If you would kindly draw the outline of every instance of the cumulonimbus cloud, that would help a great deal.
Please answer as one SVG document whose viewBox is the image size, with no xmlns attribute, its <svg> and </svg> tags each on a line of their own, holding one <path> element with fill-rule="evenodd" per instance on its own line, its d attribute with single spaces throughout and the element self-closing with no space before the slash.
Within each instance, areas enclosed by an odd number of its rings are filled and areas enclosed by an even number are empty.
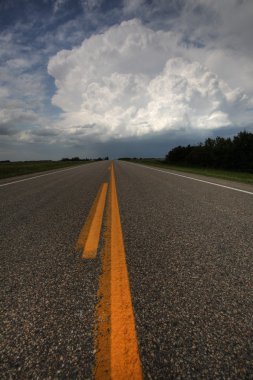
<svg viewBox="0 0 253 380">
<path fill-rule="evenodd" d="M 48 73 L 54 77 L 57 90 L 52 100 L 53 104 L 61 108 L 63 112 L 61 123 L 63 129 L 72 133 L 77 133 L 76 126 L 84 125 L 84 128 L 78 128 L 78 134 L 99 136 L 103 140 L 125 137 L 145 135 L 156 132 L 161 132 L 183 128 L 194 129 L 211 129 L 247 123 L 247 114 L 251 101 L 243 91 L 238 88 L 232 88 L 221 78 L 204 65 L 192 59 L 193 53 L 187 55 L 187 49 L 180 46 L 180 35 L 171 31 L 155 31 L 145 26 L 138 20 L 130 20 L 110 28 L 102 34 L 94 35 L 83 41 L 82 45 L 71 50 L 63 50 L 50 59 L 48 66 Z M 85 128 L 86 125 L 92 125 L 92 128 Z"/>
</svg>

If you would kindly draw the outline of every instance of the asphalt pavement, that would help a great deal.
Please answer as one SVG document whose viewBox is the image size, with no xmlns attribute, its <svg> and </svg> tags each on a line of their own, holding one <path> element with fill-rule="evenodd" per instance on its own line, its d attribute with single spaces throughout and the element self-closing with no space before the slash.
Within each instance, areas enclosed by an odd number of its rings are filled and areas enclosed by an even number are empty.
<svg viewBox="0 0 253 380">
<path fill-rule="evenodd" d="M 238 379 L 253 378 L 253 186 L 187 174 L 186 176 L 230 187 L 226 188 L 129 163 L 115 161 L 115 171 L 123 234 L 140 355 L 144 379 Z M 101 261 L 100 253 L 94 260 L 83 260 L 75 247 L 81 229 L 88 215 L 101 183 L 109 181 L 109 161 L 103 161 L 32 179 L 27 175 L 24 181 L 1 186 L 20 179 L 0 180 L 1 312 L 0 371 L 2 379 L 92 379 L 96 351 L 94 347 L 95 312 Z M 244 193 L 232 188 L 248 191 Z"/>
</svg>

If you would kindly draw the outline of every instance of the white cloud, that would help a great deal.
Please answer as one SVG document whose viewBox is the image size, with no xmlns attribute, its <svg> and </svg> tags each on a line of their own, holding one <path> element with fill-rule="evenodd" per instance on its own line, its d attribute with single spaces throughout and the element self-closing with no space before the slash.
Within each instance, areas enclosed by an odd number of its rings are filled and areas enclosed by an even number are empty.
<svg viewBox="0 0 253 380">
<path fill-rule="evenodd" d="M 54 13 L 58 12 L 66 2 L 68 0 L 55 0 L 53 4 L 53 9 Z"/>
<path fill-rule="evenodd" d="M 136 12 L 139 8 L 144 6 L 144 0 L 124 0 L 124 12 L 128 14 L 129 13 L 131 14 Z"/>
<path fill-rule="evenodd" d="M 82 0 L 81 2 L 85 11 L 91 11 L 101 6 L 103 0 Z"/>
<path fill-rule="evenodd" d="M 0 138 L 10 138 L 16 141 L 23 141 L 25 136 L 27 142 L 29 137 L 33 141 L 33 135 L 39 127 L 45 128 L 50 124 L 46 104 L 48 100 L 46 81 L 48 78 L 46 71 L 43 72 L 43 58 L 40 52 L 35 51 L 31 46 L 22 45 L 22 38 L 18 39 L 17 36 L 22 35 L 23 26 L 16 26 L 17 30 L 10 32 L 4 32 L 0 33 L 0 40 L 1 44 L 0 53 L 0 98 L 1 102 L 0 119 Z"/>
<path fill-rule="evenodd" d="M 56 10 L 42 25 L 32 13 L 30 22 L 16 22 L 0 34 L 0 96 L 1 102 L 0 127 L 1 140 L 8 139 L 15 141 L 56 143 L 60 146 L 83 146 L 86 142 L 91 150 L 92 142 L 103 141 L 123 141 L 145 141 L 166 140 L 163 136 L 170 136 L 168 140 L 173 140 L 173 136 L 198 136 L 199 141 L 212 133 L 214 129 L 221 127 L 226 135 L 252 123 L 253 71 L 253 26 L 252 22 L 253 12 L 252 0 L 150 0 L 123 0 L 118 7 L 101 7 L 104 0 L 78 0 L 84 11 L 76 16 L 63 18 L 70 0 L 48 0 L 50 7 Z M 47 57 L 53 55 L 47 70 L 54 77 L 57 89 L 52 103 L 63 111 L 59 118 L 59 109 L 48 106 L 48 98 L 53 92 L 46 70 Z M 63 47 L 80 45 L 80 41 L 84 41 L 80 46 L 54 54 Z M 115 24 L 133 17 L 141 17 L 143 24 L 136 20 Z M 32 34 L 34 38 L 32 42 L 26 38 Z M 107 29 L 112 23 L 116 26 Z"/>
<path fill-rule="evenodd" d="M 20 58 L 16 60 L 12 59 L 10 65 L 7 63 L 6 67 L 0 66 L 0 75 L 1 79 L 0 84 L 2 84 L 0 91 L 1 106 L 0 115 L 0 125 L 5 125 L 10 127 L 10 131 L 17 128 L 26 128 L 32 125 L 37 125 L 42 122 L 41 118 L 41 114 L 43 114 L 45 97 L 45 86 L 43 82 L 43 76 L 38 73 L 23 73 L 21 67 L 23 62 Z M 15 71 L 13 68 L 12 63 L 15 65 L 18 75 L 14 75 Z"/>
<path fill-rule="evenodd" d="M 94 35 L 84 41 L 81 46 L 70 50 L 63 50 L 49 60 L 48 71 L 55 79 L 57 91 L 52 100 L 53 104 L 59 107 L 64 111 L 60 124 L 66 132 L 76 134 L 76 125 L 93 125 L 93 128 L 83 128 L 83 136 L 94 135 L 102 140 L 118 137 L 140 136 L 156 132 L 161 132 L 183 128 L 194 129 L 211 129 L 235 125 L 243 125 L 249 123 L 250 113 L 247 108 L 252 107 L 252 102 L 242 89 L 231 86 L 208 67 L 208 59 L 215 67 L 214 57 L 217 51 L 200 51 L 195 47 L 186 47 L 181 44 L 182 34 L 176 31 L 156 31 L 144 26 L 139 20 L 131 20 L 110 28 L 102 34 Z"/>
<path fill-rule="evenodd" d="M 252 21 L 253 17 L 253 5 L 251 0 L 188 0 L 178 19 L 174 21 L 173 28 L 176 31 L 180 31 L 184 37 L 187 36 L 192 42 L 200 42 L 204 48 L 200 49 L 191 49 L 190 55 L 204 64 L 226 81 L 233 87 L 240 87 L 251 96 L 253 96 L 253 83 L 252 79 L 253 73 L 253 68 L 252 64 L 253 56 L 253 25 Z"/>
</svg>

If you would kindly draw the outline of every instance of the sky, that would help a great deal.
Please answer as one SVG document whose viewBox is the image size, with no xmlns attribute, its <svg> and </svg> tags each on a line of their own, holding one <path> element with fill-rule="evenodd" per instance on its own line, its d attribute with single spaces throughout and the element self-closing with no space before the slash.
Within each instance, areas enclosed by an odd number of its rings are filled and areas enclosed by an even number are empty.
<svg viewBox="0 0 253 380">
<path fill-rule="evenodd" d="M 125 156 L 150 157 L 164 157 L 173 146 L 199 143 L 209 137 L 223 136 L 230 137 L 242 130 L 253 131 L 253 0 L 35 0 L 0 0 L 0 160 L 59 159 L 72 156 L 89 157 L 107 156 L 114 158 Z"/>
</svg>

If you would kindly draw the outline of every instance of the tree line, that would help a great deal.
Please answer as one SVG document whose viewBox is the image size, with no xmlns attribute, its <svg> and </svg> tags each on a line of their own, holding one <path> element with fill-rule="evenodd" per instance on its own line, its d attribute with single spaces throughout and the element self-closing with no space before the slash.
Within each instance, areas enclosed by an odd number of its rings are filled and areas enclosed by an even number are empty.
<svg viewBox="0 0 253 380">
<path fill-rule="evenodd" d="M 77 156 L 78 157 L 73 157 L 71 158 L 65 157 L 60 160 L 63 161 L 89 161 L 93 162 L 94 161 L 100 161 L 109 160 L 109 157 L 108 156 L 101 158 L 103 157 L 93 158 L 81 158 Z"/>
<path fill-rule="evenodd" d="M 253 172 L 253 133 L 244 131 L 239 133 L 231 139 L 231 138 L 216 137 L 215 139 L 209 138 L 204 141 L 206 142 L 196 145 L 178 146 L 169 151 L 165 158 L 165 161 L 170 164 L 175 164 L 189 166 L 193 166 L 213 168 L 228 169 Z"/>
</svg>

